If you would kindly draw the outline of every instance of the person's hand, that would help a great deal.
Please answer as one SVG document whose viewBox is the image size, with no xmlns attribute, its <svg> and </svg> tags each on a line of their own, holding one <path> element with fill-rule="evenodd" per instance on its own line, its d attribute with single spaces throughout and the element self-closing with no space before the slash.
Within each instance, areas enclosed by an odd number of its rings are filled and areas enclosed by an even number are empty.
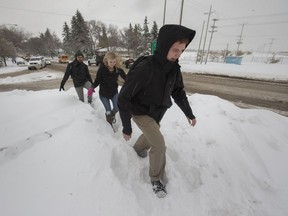
<svg viewBox="0 0 288 216">
<path fill-rule="evenodd" d="M 92 87 L 90 88 L 89 89 L 87 95 L 90 96 L 94 95 L 93 94 L 93 92 L 95 92 L 94 88 Z"/>
<path fill-rule="evenodd" d="M 187 118 L 190 125 L 194 127 L 196 124 L 197 123 L 196 118 L 193 119 Z"/>
<path fill-rule="evenodd" d="M 131 134 L 129 135 L 123 133 L 123 137 L 126 141 L 130 140 L 131 136 Z"/>
<path fill-rule="evenodd" d="M 59 90 L 60 92 L 61 90 L 65 91 L 64 86 L 65 85 L 61 84 Z"/>
</svg>

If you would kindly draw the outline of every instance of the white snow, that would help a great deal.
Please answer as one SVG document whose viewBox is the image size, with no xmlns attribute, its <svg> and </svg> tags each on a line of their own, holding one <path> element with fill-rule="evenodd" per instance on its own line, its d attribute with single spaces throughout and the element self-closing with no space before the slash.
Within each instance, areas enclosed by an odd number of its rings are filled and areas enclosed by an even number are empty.
<svg viewBox="0 0 288 216">
<path fill-rule="evenodd" d="M 161 123 L 161 129 L 165 137 L 167 148 L 167 165 L 166 169 L 169 180 L 167 187 L 168 195 L 161 200 L 153 194 L 148 174 L 148 158 L 144 159 L 138 157 L 132 147 L 141 132 L 133 122 L 133 135 L 131 140 L 127 142 L 122 138 L 120 120 L 117 114 L 118 133 L 114 133 L 105 120 L 103 106 L 99 99 L 97 88 L 94 97 L 94 108 L 78 100 L 75 90 L 71 88 L 64 92 L 57 89 L 38 91 L 15 90 L 0 93 L 1 110 L 0 115 L 0 202 L 1 216 L 64 216 L 94 215 L 109 216 L 113 215 L 134 216 L 173 216 L 177 215 L 186 216 L 196 215 L 201 216 L 288 216 L 288 174 L 286 165 L 288 164 L 288 118 L 267 110 L 257 109 L 242 109 L 223 99 L 209 95 L 194 94 L 188 97 L 198 122 L 195 127 L 190 127 L 182 111 L 175 104 L 168 110 Z M 220 68 L 239 75 L 256 76 L 258 70 L 265 71 L 273 79 L 287 80 L 287 73 L 280 72 L 278 64 L 273 64 L 273 70 L 265 69 L 268 64 L 259 64 L 253 68 L 245 65 L 230 65 L 221 64 Z M 183 63 L 182 68 L 196 68 L 201 65 Z M 213 71 L 212 63 L 200 66 L 207 71 Z M 235 70 L 244 67 L 243 73 Z M 26 79 L 32 81 L 27 74 Z"/>
</svg>

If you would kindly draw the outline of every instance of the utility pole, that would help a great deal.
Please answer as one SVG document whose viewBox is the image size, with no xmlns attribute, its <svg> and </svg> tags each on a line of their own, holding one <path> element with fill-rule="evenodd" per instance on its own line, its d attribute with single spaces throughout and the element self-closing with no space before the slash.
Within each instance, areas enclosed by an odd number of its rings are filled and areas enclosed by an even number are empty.
<svg viewBox="0 0 288 216">
<path fill-rule="evenodd" d="M 181 6 L 180 17 L 180 26 L 182 23 L 182 16 L 183 12 L 184 0 L 182 0 Z"/>
<path fill-rule="evenodd" d="M 217 19 L 213 19 L 213 25 L 210 27 L 212 28 L 211 33 L 210 40 L 207 52 L 205 63 L 206 65 L 208 57 L 210 49 L 212 39 L 213 35 L 214 32 L 218 32 L 217 31 L 213 29 L 218 28 L 215 26 L 215 22 L 219 20 Z"/>
<path fill-rule="evenodd" d="M 236 56 L 239 50 L 240 44 L 244 43 L 242 42 L 243 38 L 242 40 L 243 36 L 243 31 L 245 23 L 244 25 L 244 23 L 242 24 L 241 33 L 239 37 L 239 40 L 237 42 L 238 46 L 237 47 Z"/>
<path fill-rule="evenodd" d="M 268 56 L 270 52 L 271 48 L 272 45 L 274 40 L 276 39 L 274 38 L 272 38 L 270 44 L 269 43 L 269 48 L 267 53 L 267 57 L 266 57 L 268 60 Z"/>
<path fill-rule="evenodd" d="M 165 21 L 166 11 L 166 1 L 168 0 L 165 0 L 164 5 L 164 10 L 163 21 L 163 25 L 165 25 Z"/>
<path fill-rule="evenodd" d="M 228 50 L 229 44 L 228 42 L 224 56 L 224 60 L 223 63 L 227 62 L 225 61 L 228 54 Z"/>
<path fill-rule="evenodd" d="M 199 54 L 199 53 L 201 45 L 202 37 L 205 23 L 205 21 L 203 21 L 202 29 L 200 39 L 198 48 L 196 58 L 196 63 L 197 65 Z M 203 54 L 204 53 L 200 54 L 203 55 Z"/>
<path fill-rule="evenodd" d="M 211 4 L 210 9 L 208 15 L 208 19 L 207 23 L 205 36 L 203 46 L 202 52 L 201 59 L 200 63 L 202 64 L 204 53 L 205 49 L 205 45 L 207 36 L 208 29 L 210 17 L 212 9 L 212 5 Z M 208 13 L 203 13 L 206 14 Z"/>
</svg>

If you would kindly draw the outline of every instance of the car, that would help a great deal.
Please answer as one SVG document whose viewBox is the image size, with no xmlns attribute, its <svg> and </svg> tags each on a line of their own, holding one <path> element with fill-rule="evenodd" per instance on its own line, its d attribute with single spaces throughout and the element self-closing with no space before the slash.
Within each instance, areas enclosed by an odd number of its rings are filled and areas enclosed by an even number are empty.
<svg viewBox="0 0 288 216">
<path fill-rule="evenodd" d="M 97 57 L 98 56 L 94 55 L 90 58 L 88 58 L 88 65 L 90 66 L 94 64 L 96 65 L 97 61 L 96 62 L 97 58 Z"/>
<path fill-rule="evenodd" d="M 49 58 L 45 57 L 47 58 L 44 58 L 46 66 L 47 65 L 51 65 L 51 60 L 53 59 Z"/>
<path fill-rule="evenodd" d="M 105 55 L 101 54 L 103 55 L 98 55 L 96 60 L 96 64 L 97 66 L 101 64 L 103 61 Z"/>
<path fill-rule="evenodd" d="M 88 65 L 90 66 L 94 64 L 97 66 L 99 66 L 103 61 L 103 57 L 104 59 L 105 54 L 97 54 L 95 55 L 91 56 L 93 57 L 88 58 Z"/>
<path fill-rule="evenodd" d="M 20 57 L 16 57 L 16 64 L 19 66 L 25 66 L 26 64 L 26 63 L 25 59 L 24 59 Z"/>
<path fill-rule="evenodd" d="M 128 58 L 128 59 L 124 61 L 125 68 L 127 68 L 127 69 L 131 67 L 134 62 L 134 59 L 130 58 Z"/>
<path fill-rule="evenodd" d="M 43 68 L 47 66 L 46 65 L 44 58 L 45 57 L 39 56 L 35 57 L 31 57 L 28 63 L 28 68 L 29 70 L 36 69 L 38 70 Z"/>
</svg>

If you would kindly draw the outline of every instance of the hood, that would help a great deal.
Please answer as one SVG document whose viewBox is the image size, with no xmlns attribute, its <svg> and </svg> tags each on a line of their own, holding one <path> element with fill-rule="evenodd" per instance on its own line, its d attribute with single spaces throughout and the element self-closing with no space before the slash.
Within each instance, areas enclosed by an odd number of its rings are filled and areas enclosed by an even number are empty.
<svg viewBox="0 0 288 216">
<path fill-rule="evenodd" d="M 77 58 L 77 56 L 82 56 L 84 59 L 84 57 L 83 53 L 79 50 L 75 53 L 74 57 Z"/>
<path fill-rule="evenodd" d="M 161 62 L 166 62 L 167 60 L 166 58 L 169 50 L 172 45 L 177 41 L 186 38 L 190 41 L 189 42 L 186 47 L 188 46 L 195 36 L 196 32 L 196 31 L 193 30 L 183 26 L 179 25 L 168 24 L 161 27 L 158 35 L 155 52 L 154 51 L 154 56 Z"/>
</svg>

